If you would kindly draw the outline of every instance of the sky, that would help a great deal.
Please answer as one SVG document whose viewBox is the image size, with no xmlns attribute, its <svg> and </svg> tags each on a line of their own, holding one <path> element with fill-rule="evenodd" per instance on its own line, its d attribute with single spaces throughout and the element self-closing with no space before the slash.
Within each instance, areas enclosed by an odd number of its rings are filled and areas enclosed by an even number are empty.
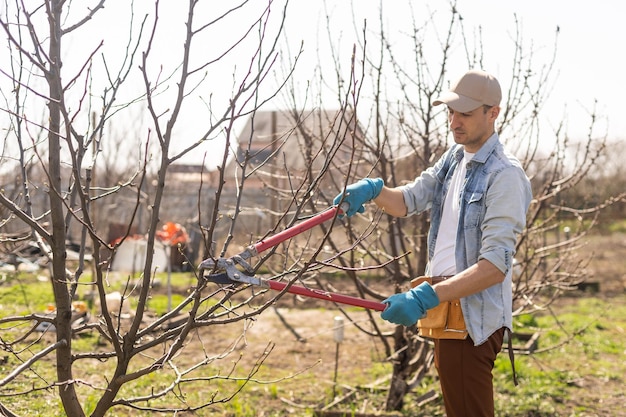
<svg viewBox="0 0 626 417">
<path fill-rule="evenodd" d="M 555 45 L 555 34 L 558 29 L 553 87 L 545 113 L 552 125 L 566 117 L 572 135 L 587 134 L 590 110 L 595 109 L 601 121 L 598 125 L 611 138 L 626 138 L 626 119 L 621 112 L 626 106 L 622 97 L 626 96 L 626 78 L 623 74 L 626 57 L 624 52 L 626 45 L 626 2 L 615 0 L 582 1 L 548 0 L 501 1 L 487 0 L 458 0 L 457 7 L 466 31 L 477 31 L 479 27 L 482 34 L 486 71 L 496 74 L 504 88 L 510 69 L 512 46 L 517 18 L 523 35 L 523 40 L 536 50 L 536 60 L 538 64 L 549 60 Z M 409 18 L 406 1 L 382 1 L 385 13 L 389 15 L 388 27 L 402 31 Z M 450 10 L 448 2 L 439 0 L 413 2 L 417 19 L 424 18 L 430 13 L 440 16 L 444 25 Z M 379 1 L 361 0 L 353 2 L 370 22 L 375 22 Z M 329 1 L 335 17 L 348 14 L 348 1 Z M 300 18 L 302 23 L 314 21 L 309 16 L 315 16 L 315 11 L 307 10 Z M 320 9 L 319 3 L 296 0 L 295 3 L 309 3 L 307 7 Z M 461 74 L 454 74 L 451 69 L 450 78 Z"/>
<path fill-rule="evenodd" d="M 626 16 L 626 2 L 618 0 L 573 1 L 551 0 L 499 1 L 478 0 L 464 1 L 460 0 L 459 4 L 463 14 L 467 15 L 469 24 L 483 24 L 489 36 L 498 37 L 498 33 L 502 33 L 511 28 L 513 13 L 519 15 L 525 33 L 532 38 L 535 45 L 550 47 L 554 38 L 554 30 L 558 26 L 559 32 L 556 60 L 558 75 L 553 93 L 550 98 L 549 110 L 558 117 L 563 113 L 558 110 L 567 107 L 567 114 L 573 113 L 568 119 L 572 133 L 586 132 L 588 125 L 587 113 L 597 100 L 596 110 L 600 117 L 608 121 L 607 131 L 610 138 L 626 139 L 626 121 L 622 114 L 625 106 L 622 99 L 626 94 L 626 77 L 622 74 L 625 62 L 626 28 L 623 23 Z"/>
<path fill-rule="evenodd" d="M 465 31 L 470 34 L 481 34 L 485 69 L 498 77 L 503 87 L 508 84 L 517 19 L 525 44 L 534 51 L 533 59 L 539 67 L 551 59 L 558 27 L 558 42 L 552 89 L 542 115 L 548 130 L 562 120 L 566 119 L 568 132 L 573 136 L 586 136 L 590 121 L 590 112 L 594 107 L 599 118 L 594 135 L 622 140 L 626 135 L 626 119 L 622 114 L 626 92 L 626 79 L 623 75 L 624 61 L 626 2 L 619 0 L 572 1 L 558 0 L 529 0 L 507 1 L 485 0 L 456 0 Z M 367 40 L 369 45 L 376 45 L 379 17 L 379 7 L 383 7 L 385 30 L 401 50 L 413 16 L 419 23 L 431 17 L 443 28 L 449 18 L 450 2 L 443 0 L 290 0 L 284 33 L 291 52 L 295 52 L 303 41 L 303 54 L 294 75 L 294 84 L 302 93 L 318 67 L 332 78 L 335 67 L 329 56 L 327 22 L 331 28 L 334 53 L 342 59 L 342 71 L 348 66 L 353 44 L 362 44 L 364 22 L 367 22 Z M 110 0 L 89 24 L 91 32 L 67 40 L 64 46 L 69 53 L 64 62 L 64 70 L 70 74 L 84 64 L 84 59 L 102 41 L 103 45 L 97 53 L 107 57 L 110 70 L 121 64 L 113 58 L 122 56 L 120 49 L 128 32 L 124 25 L 129 23 L 129 1 Z M 192 94 L 178 136 L 182 138 L 197 136 L 197 131 L 188 130 L 203 123 L 210 94 L 215 103 L 226 100 L 232 92 L 234 67 L 238 76 L 245 72 L 250 56 L 243 47 L 221 66 L 213 66 L 207 74 L 208 89 Z M 180 0 L 161 0 L 162 10 L 160 17 L 171 29 L 159 33 L 158 44 L 150 58 L 151 77 L 162 76 L 179 61 L 182 42 L 180 34 L 185 22 L 185 9 Z M 223 48 L 239 35 L 245 23 L 243 19 L 218 26 L 201 44 L 201 58 L 217 56 Z M 218 7 L 231 7 L 235 2 L 201 1 L 197 13 L 202 16 L 216 16 Z M 252 0 L 247 17 L 253 16 L 267 4 L 268 0 Z M 170 88 L 159 96 L 164 114 L 170 110 L 167 106 L 175 88 Z M 146 128 L 138 122 L 131 126 L 113 126 L 129 134 Z M 435 37 L 428 37 L 423 48 L 436 52 L 439 46 Z M 271 18 L 277 20 L 283 0 L 274 0 Z M 450 82 L 467 69 L 460 62 L 457 74 L 449 67 Z M 152 12 L 152 1 L 135 2 L 136 7 L 146 6 L 145 12 Z M 0 65 L 5 69 L 6 51 L 5 47 L 0 52 Z M 88 7 L 90 2 L 72 2 L 73 8 Z M 197 157 L 212 150 L 206 147 L 189 156 Z M 268 104 L 267 108 L 280 107 L 280 100 Z M 103 77 L 94 66 L 94 78 Z M 177 140 L 178 147 L 185 147 L 185 140 Z M 142 81 L 138 78 L 134 83 L 141 89 Z M 434 53 L 433 68 L 439 64 Z M 137 12 L 134 19 L 139 19 L 143 13 Z M 129 97 L 120 97 L 119 102 Z"/>
<path fill-rule="evenodd" d="M 526 53 L 532 48 L 538 67 L 550 61 L 556 48 L 551 91 L 542 115 L 545 135 L 550 136 L 559 123 L 565 120 L 568 134 L 573 137 L 587 137 L 591 121 L 591 112 L 595 111 L 598 117 L 592 135 L 599 137 L 607 136 L 611 140 L 626 138 L 626 118 L 622 114 L 626 92 L 626 78 L 623 74 L 626 57 L 623 51 L 626 45 L 626 2 L 619 0 L 579 1 L 549 0 L 498 1 L 492 0 L 457 0 L 457 8 L 463 19 L 463 26 L 468 33 L 481 33 L 485 59 L 485 70 L 494 73 L 500 80 L 503 88 L 508 85 L 517 23 L 521 31 Z M 382 4 L 386 29 L 397 40 L 405 38 L 413 14 L 418 22 L 432 15 L 444 28 L 448 21 L 450 7 L 448 1 L 430 0 L 409 2 L 401 0 L 329 0 L 323 1 L 291 0 L 286 29 L 287 36 L 295 45 L 304 39 L 304 56 L 299 66 L 305 70 L 295 74 L 302 84 L 310 74 L 307 69 L 318 64 L 324 51 L 319 45 L 327 42 L 326 26 L 328 14 L 338 55 L 348 57 L 353 44 L 362 42 L 362 24 L 367 20 L 369 44 L 375 44 L 379 9 Z M 456 74 L 450 66 L 449 82 L 466 70 L 460 66 Z M 440 47 L 431 36 L 431 42 L 423 47 L 436 50 Z M 334 66 L 329 63 L 324 69 L 332 73 Z"/>
</svg>

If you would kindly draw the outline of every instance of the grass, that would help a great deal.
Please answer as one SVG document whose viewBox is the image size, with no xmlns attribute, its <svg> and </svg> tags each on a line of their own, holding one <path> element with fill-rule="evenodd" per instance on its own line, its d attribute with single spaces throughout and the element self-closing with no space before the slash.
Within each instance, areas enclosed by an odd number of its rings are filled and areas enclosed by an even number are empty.
<svg viewBox="0 0 626 417">
<path fill-rule="evenodd" d="M 507 377 L 510 368 L 504 355 L 500 355 L 496 365 L 496 386 L 498 409 L 502 410 L 502 416 L 549 416 L 618 415 L 625 399 L 622 388 L 626 371 L 626 365 L 622 359 L 626 351 L 626 297 L 622 295 L 611 299 L 591 298 L 578 298 L 559 308 L 556 316 L 545 314 L 536 318 L 536 327 L 532 329 L 541 333 L 538 353 L 528 356 L 518 356 L 516 363 L 521 385 L 515 388 Z"/>
<path fill-rule="evenodd" d="M 540 332 L 538 349 L 533 355 L 516 355 L 516 366 L 521 383 L 517 388 L 513 385 L 510 363 L 506 354 L 501 354 L 496 362 L 494 373 L 496 404 L 499 416 L 524 417 L 596 416 L 605 415 L 619 416 L 626 401 L 623 390 L 626 365 L 623 360 L 626 348 L 626 295 L 622 293 L 609 297 L 583 296 L 563 299 L 550 311 L 540 315 L 516 317 L 515 328 L 517 332 Z M 334 347 L 331 332 L 324 333 L 319 330 L 324 324 L 307 323 L 317 329 L 318 341 L 302 344 L 285 340 L 276 340 L 276 350 L 255 378 L 264 383 L 250 383 L 232 400 L 203 410 L 201 416 L 256 416 L 261 406 L 267 417 L 280 416 L 286 413 L 310 416 L 314 407 L 322 407 L 332 401 L 332 387 Z M 378 350 L 365 346 L 359 352 L 348 350 L 348 345 L 342 345 L 340 352 L 344 358 L 339 367 L 338 394 L 346 393 L 346 387 L 363 386 L 389 375 L 391 367 Z M 0 317 L 34 311 L 43 311 L 52 298 L 50 285 L 33 277 L 22 277 L 0 286 Z M 44 416 L 63 415 L 55 391 L 39 391 L 27 397 L 0 397 L 1 402 L 23 415 Z M 433 369 L 413 394 L 408 394 L 402 416 L 442 416 L 443 412 L 441 399 L 422 405 L 417 405 L 416 398 L 432 390 L 439 391 Z M 198 403 L 203 397 L 217 393 L 220 399 L 240 388 L 241 381 L 217 381 L 189 384 L 184 394 L 189 403 Z M 343 409 L 354 412 L 367 406 L 371 409 L 382 409 L 386 395 L 384 391 L 358 390 L 352 398 L 341 405 Z M 124 387 L 123 395 L 141 395 L 170 383 L 172 374 L 166 371 L 159 372 Z M 81 375 L 91 375 L 93 385 L 102 386 L 115 365 L 114 361 L 102 362 L 84 360 L 78 364 Z M 42 362 L 25 374 L 16 390 L 27 389 L 42 380 L 55 381 L 54 366 Z M 98 336 L 85 334 L 73 339 L 74 350 L 86 352 L 98 349 Z M 93 410 L 100 395 L 88 385 L 79 385 L 79 394 L 87 411 Z M 20 363 L 13 355 L 0 354 L 8 359 L 7 363 L 0 362 L 0 379 Z M 150 308 L 156 312 L 165 311 L 167 297 L 160 294 L 150 299 Z M 241 358 L 254 360 L 253 348 L 260 346 L 251 333 L 248 347 L 240 352 Z M 175 287 L 188 288 L 191 277 L 185 274 L 174 274 L 171 281 Z M 233 365 L 229 357 L 221 369 L 219 364 L 203 369 L 204 374 L 217 374 Z M 149 415 L 115 408 L 110 416 Z M 328 356 L 321 365 L 311 364 L 321 352 L 317 349 L 325 349 Z M 315 315 L 332 317 L 333 312 L 320 309 Z M 314 367 L 294 377 L 294 371 L 310 365 Z M 297 408 L 288 401 L 309 404 L 308 408 Z M 175 291 L 173 305 L 185 296 Z M 0 329 L 2 337 L 7 340 L 10 329 Z M 32 351 L 38 351 L 45 341 L 31 346 Z M 121 282 L 118 287 L 112 284 L 111 290 L 123 290 Z M 299 364 L 283 363 L 286 358 Z M 204 342 L 211 346 L 212 341 L 208 339 Z M 221 334 L 208 336 L 220 338 Z"/>
<path fill-rule="evenodd" d="M 8 282 L 0 287 L 0 317 L 5 317 L 11 315 L 22 315 L 31 313 L 35 311 L 44 312 L 48 304 L 54 302 L 51 286 L 45 282 L 38 282 L 34 276 L 29 276 L 18 278 L 13 273 L 4 278 Z"/>
<path fill-rule="evenodd" d="M 516 368 L 520 384 L 516 387 L 513 382 L 511 366 L 507 353 L 501 353 L 495 363 L 494 376 L 494 386 L 497 415 L 504 417 L 624 416 L 623 406 L 626 402 L 626 396 L 623 390 L 626 367 L 623 357 L 626 352 L 626 295 L 621 294 L 611 298 L 585 297 L 563 300 L 555 310 L 554 315 L 547 313 L 537 316 L 526 315 L 517 318 L 515 328 L 517 332 L 540 332 L 538 350 L 530 355 L 516 354 Z M 402 414 L 408 416 L 444 416 L 441 399 L 421 407 L 409 403 Z M 436 382 L 432 379 L 416 393 L 438 388 Z"/>
</svg>

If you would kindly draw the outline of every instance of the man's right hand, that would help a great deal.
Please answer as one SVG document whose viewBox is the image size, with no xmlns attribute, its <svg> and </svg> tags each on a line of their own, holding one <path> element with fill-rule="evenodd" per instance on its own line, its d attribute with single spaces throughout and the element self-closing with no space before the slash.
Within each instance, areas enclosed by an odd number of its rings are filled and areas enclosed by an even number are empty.
<svg viewBox="0 0 626 417">
<path fill-rule="evenodd" d="M 365 209 L 363 205 L 367 202 L 376 198 L 380 193 L 384 185 L 384 181 L 380 178 L 366 178 L 346 187 L 345 196 L 343 192 L 339 194 L 334 198 L 333 203 L 338 206 L 342 201 L 348 203 L 349 207 L 345 214 L 350 217 L 357 213 L 363 213 Z"/>
<path fill-rule="evenodd" d="M 414 324 L 420 319 L 426 316 L 428 310 L 438 306 L 440 302 L 439 298 L 433 287 L 427 282 L 423 282 L 419 285 L 406 292 L 395 294 L 383 301 L 388 307 L 380 314 L 382 318 L 392 323 L 406 326 L 410 326 Z"/>
</svg>

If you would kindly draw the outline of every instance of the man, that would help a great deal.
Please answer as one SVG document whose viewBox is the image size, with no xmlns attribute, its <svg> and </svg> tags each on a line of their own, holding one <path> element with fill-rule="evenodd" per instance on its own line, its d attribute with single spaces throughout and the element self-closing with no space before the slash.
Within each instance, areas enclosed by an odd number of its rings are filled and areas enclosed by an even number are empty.
<svg viewBox="0 0 626 417">
<path fill-rule="evenodd" d="M 512 330 L 512 279 L 513 259 L 517 236 L 525 227 L 527 211 L 532 197 L 530 183 L 517 159 L 505 151 L 495 130 L 495 123 L 500 111 L 501 89 L 497 80 L 485 71 L 472 70 L 463 75 L 449 90 L 434 101 L 433 105 L 447 104 L 449 124 L 455 143 L 434 165 L 423 172 L 410 184 L 394 188 L 385 187 L 382 179 L 367 178 L 347 187 L 345 192 L 335 198 L 336 204 L 342 201 L 349 202 L 348 217 L 364 210 L 363 204 L 371 200 L 391 215 L 401 217 L 431 209 L 431 226 L 428 239 L 429 262 L 426 273 L 431 276 L 452 276 L 437 284 L 423 283 L 407 292 L 393 295 L 386 300 L 387 307 L 381 318 L 396 324 L 413 325 L 431 309 L 443 302 L 460 298 L 463 315 L 469 336 L 463 340 L 435 339 L 435 363 L 440 379 L 447 416 L 494 416 L 492 371 L 495 359 L 501 348 L 505 330 Z"/>
</svg>

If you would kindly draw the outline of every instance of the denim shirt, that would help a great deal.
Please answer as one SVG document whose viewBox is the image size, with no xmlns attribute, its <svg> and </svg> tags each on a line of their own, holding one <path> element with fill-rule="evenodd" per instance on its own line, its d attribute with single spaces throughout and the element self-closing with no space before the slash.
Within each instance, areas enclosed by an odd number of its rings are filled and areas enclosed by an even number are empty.
<svg viewBox="0 0 626 417">
<path fill-rule="evenodd" d="M 482 259 L 488 260 L 505 275 L 504 281 L 480 292 L 460 299 L 468 333 L 476 345 L 480 345 L 499 329 L 505 327 L 512 329 L 512 280 L 513 260 L 517 236 L 525 228 L 527 211 L 532 198 L 530 183 L 519 161 L 505 150 L 500 141 L 496 132 L 482 146 L 467 165 L 465 183 L 460 196 L 460 208 L 455 251 L 457 272 L 464 270 Z M 453 172 L 464 156 L 464 147 L 455 143 L 432 167 L 426 170 L 411 183 L 401 187 L 408 216 L 431 208 L 431 225 L 428 237 L 429 260 L 433 256 L 445 200 Z"/>
</svg>

